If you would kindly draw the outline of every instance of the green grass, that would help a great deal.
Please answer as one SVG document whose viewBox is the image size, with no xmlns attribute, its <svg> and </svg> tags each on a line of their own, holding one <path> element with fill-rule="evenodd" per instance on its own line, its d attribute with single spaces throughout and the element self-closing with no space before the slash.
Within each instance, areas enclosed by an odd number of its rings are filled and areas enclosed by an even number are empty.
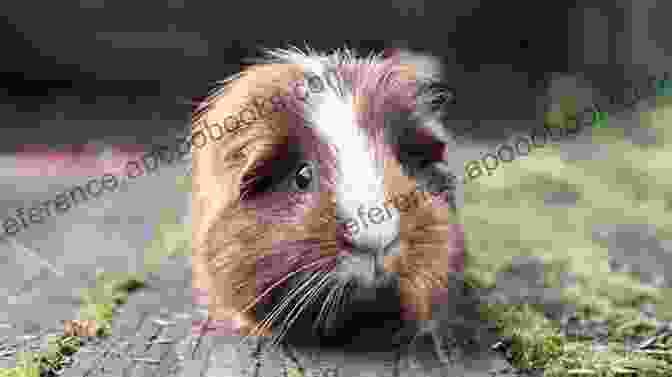
<svg viewBox="0 0 672 377">
<path fill-rule="evenodd" d="M 79 319 L 83 320 L 88 319 L 95 320 L 99 327 L 97 335 L 103 337 L 110 335 L 112 317 L 114 307 L 125 303 L 130 293 L 144 285 L 143 281 L 139 277 L 126 274 L 99 273 L 97 277 L 95 288 L 84 291 L 82 295 L 83 304 L 79 312 Z M 40 377 L 40 371 L 59 371 L 64 367 L 65 356 L 71 356 L 78 351 L 82 344 L 81 337 L 60 335 L 49 339 L 48 349 L 44 352 L 34 353 L 30 352 L 22 354 L 19 359 L 16 367 L 0 369 L 0 377 Z"/>
<path fill-rule="evenodd" d="M 141 276 L 123 273 L 113 273 L 103 272 L 98 274 L 95 287 L 84 291 L 82 295 L 83 304 L 79 313 L 79 319 L 86 320 L 95 320 L 99 327 L 99 336 L 105 336 L 110 335 L 112 317 L 114 308 L 125 303 L 130 293 L 144 286 L 144 278 Z"/>
<path fill-rule="evenodd" d="M 17 366 L 13 368 L 0 368 L 0 377 L 40 377 L 40 367 L 39 363 L 34 360 L 32 354 L 28 353 L 23 353 L 18 356 Z"/>
<path fill-rule="evenodd" d="M 466 185 L 465 204 L 462 214 L 471 253 L 468 273 L 485 286 L 494 286 L 496 273 L 510 267 L 512 258 L 521 255 L 540 256 L 548 267 L 545 279 L 548 287 L 558 287 L 558 270 L 564 268 L 576 277 L 577 284 L 563 291 L 563 301 L 577 305 L 579 316 L 588 319 L 606 319 L 609 325 L 610 349 L 602 352 L 592 351 L 590 341 L 563 339 L 558 332 L 559 324 L 544 319 L 540 309 L 525 308 L 485 310 L 500 315 L 501 332 L 514 337 L 517 355 L 513 363 L 518 369 L 543 368 L 546 376 L 556 377 L 582 374 L 600 376 L 628 375 L 625 370 L 631 370 L 633 376 L 672 376 L 672 344 L 661 344 L 657 352 L 626 354 L 623 349 L 623 340 L 631 335 L 650 336 L 654 329 L 653 324 L 640 317 L 638 306 L 647 300 L 656 304 L 658 320 L 672 320 L 672 291 L 641 285 L 635 275 L 609 272 L 607 245 L 593 239 L 591 233 L 594 224 L 650 224 L 655 226 L 657 237 L 662 240 L 672 239 L 672 178 L 666 172 L 672 159 L 672 107 L 669 100 L 665 103 L 659 102 L 658 111 L 641 115 L 641 125 L 656 129 L 659 141 L 653 146 L 637 146 L 626 141 L 621 130 L 610 128 L 592 128 L 594 144 L 608 150 L 607 159 L 566 162 L 561 159 L 558 146 L 547 145 L 530 153 L 528 160 L 517 160 L 498 170 L 493 176 L 485 177 Z M 578 194 L 577 205 L 563 208 L 547 206 L 543 204 L 546 193 L 570 190 Z M 519 320 L 524 315 L 528 320 Z"/>
</svg>

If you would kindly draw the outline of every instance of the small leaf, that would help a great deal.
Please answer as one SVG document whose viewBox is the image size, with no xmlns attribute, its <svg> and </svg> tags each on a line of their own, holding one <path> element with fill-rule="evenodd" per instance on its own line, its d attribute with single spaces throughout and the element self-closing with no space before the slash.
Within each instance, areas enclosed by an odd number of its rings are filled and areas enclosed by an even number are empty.
<svg viewBox="0 0 672 377">
<path fill-rule="evenodd" d="M 304 377 L 304 374 L 298 369 L 293 367 L 289 367 L 288 369 L 287 367 L 287 377 Z"/>
</svg>

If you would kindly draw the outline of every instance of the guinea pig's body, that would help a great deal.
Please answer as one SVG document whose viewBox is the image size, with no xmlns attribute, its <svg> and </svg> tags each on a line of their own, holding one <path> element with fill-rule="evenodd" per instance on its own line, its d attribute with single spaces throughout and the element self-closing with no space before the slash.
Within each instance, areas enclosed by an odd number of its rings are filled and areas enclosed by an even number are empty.
<svg viewBox="0 0 672 377">
<path fill-rule="evenodd" d="M 431 320 L 432 297 L 448 284 L 449 274 L 464 270 L 464 237 L 454 203 L 455 178 L 443 166 L 448 138 L 431 103 L 444 93 L 434 92 L 428 84 L 439 79 L 436 67 L 396 54 L 390 57 L 374 56 L 359 59 L 350 51 L 323 55 L 295 50 L 270 52 L 271 59 L 251 67 L 225 82 L 223 88 L 208 98 L 194 116 L 193 132 L 208 132 L 212 140 L 193 153 L 193 249 L 194 288 L 206 293 L 211 318 L 247 334 L 283 334 L 296 322 L 306 318 L 325 335 L 346 325 L 354 317 L 348 308 L 367 303 L 365 311 L 379 310 L 411 320 Z"/>
</svg>

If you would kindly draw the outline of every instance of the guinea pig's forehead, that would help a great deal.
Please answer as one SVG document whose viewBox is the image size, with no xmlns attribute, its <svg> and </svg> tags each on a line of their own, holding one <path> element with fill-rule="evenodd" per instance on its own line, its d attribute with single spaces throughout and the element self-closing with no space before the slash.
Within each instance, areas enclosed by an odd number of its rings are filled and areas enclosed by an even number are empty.
<svg viewBox="0 0 672 377">
<path fill-rule="evenodd" d="M 417 109 L 417 97 L 421 84 L 418 77 L 425 75 L 414 67 L 399 60 L 375 55 L 364 58 L 357 57 L 350 51 L 340 51 L 327 55 L 321 55 L 309 50 L 308 54 L 297 50 L 274 50 L 269 52 L 272 61 L 292 65 L 304 74 L 303 83 L 294 83 L 297 87 L 302 84 L 303 89 L 291 92 L 298 98 L 291 99 L 292 106 L 301 116 L 290 127 L 297 131 L 301 144 L 320 142 L 339 152 L 341 167 L 345 169 L 356 160 L 380 160 L 388 145 L 395 144 L 403 130 L 420 126 L 420 121 L 413 116 Z"/>
<path fill-rule="evenodd" d="M 396 98 L 401 96 L 394 92 L 376 91 L 357 82 L 351 77 L 326 73 L 325 81 L 328 86 L 322 93 L 317 93 L 304 108 L 305 119 L 307 124 L 322 141 L 337 145 L 350 144 L 355 139 L 365 138 L 372 142 L 376 141 L 378 137 L 400 127 L 405 128 L 414 126 L 410 116 L 412 112 L 412 99 L 407 100 Z"/>
</svg>

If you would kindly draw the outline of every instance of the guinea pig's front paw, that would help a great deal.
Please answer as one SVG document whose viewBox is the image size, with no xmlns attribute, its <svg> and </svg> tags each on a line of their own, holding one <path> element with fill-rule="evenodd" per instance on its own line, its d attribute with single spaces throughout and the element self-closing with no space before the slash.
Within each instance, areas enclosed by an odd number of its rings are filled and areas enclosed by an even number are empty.
<svg viewBox="0 0 672 377">
<path fill-rule="evenodd" d="M 458 346 L 457 333 L 463 333 L 459 330 L 465 326 L 465 318 L 477 313 L 469 311 L 466 315 L 463 311 L 467 308 L 472 308 L 467 302 L 468 296 L 464 290 L 464 282 L 460 279 L 451 279 L 448 288 L 434 290 L 431 300 L 431 314 L 417 315 L 414 320 L 409 320 L 395 338 L 396 344 L 401 346 L 401 351 L 405 352 L 410 362 L 420 355 L 429 356 L 433 359 L 438 359 L 442 365 L 450 364 L 460 357 L 463 350 Z"/>
<path fill-rule="evenodd" d="M 417 363 L 418 355 L 431 353 L 431 356 L 439 361 L 443 365 L 452 363 L 455 358 L 454 352 L 455 348 L 449 346 L 453 334 L 440 326 L 440 320 L 431 319 L 420 321 L 413 325 L 403 329 L 394 337 L 395 344 L 400 346 L 401 355 L 410 363 Z M 425 346 L 428 344 L 422 340 L 429 338 L 431 345 L 431 349 L 423 349 L 420 345 Z"/>
<path fill-rule="evenodd" d="M 433 348 L 436 356 L 440 362 L 445 364 L 450 363 L 450 359 L 447 352 L 445 351 L 444 347 L 446 339 L 446 335 L 441 332 L 439 328 L 438 320 L 431 320 L 425 321 L 422 325 L 421 332 L 430 336 L 433 344 Z"/>
</svg>

